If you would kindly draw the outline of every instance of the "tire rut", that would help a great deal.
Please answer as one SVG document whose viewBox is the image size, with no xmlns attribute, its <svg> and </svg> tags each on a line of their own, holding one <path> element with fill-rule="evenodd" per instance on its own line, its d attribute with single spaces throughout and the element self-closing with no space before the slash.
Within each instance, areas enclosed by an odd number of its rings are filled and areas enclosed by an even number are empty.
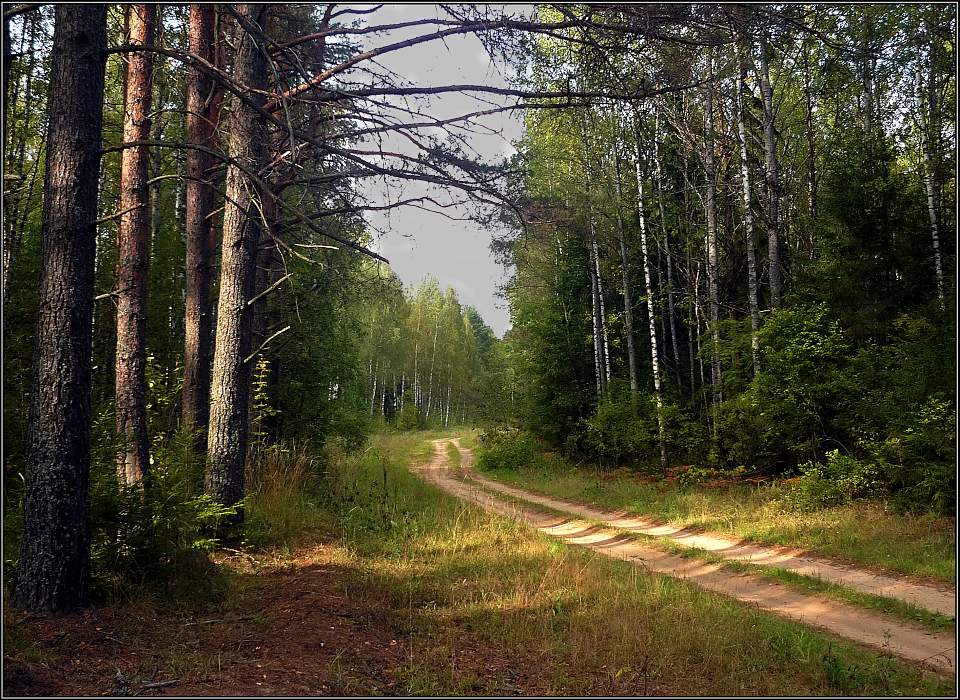
<svg viewBox="0 0 960 700">
<path fill-rule="evenodd" d="M 451 441 L 461 452 L 461 465 L 469 469 L 473 454 L 453 440 L 434 440 L 434 456 L 429 464 L 414 468 L 415 473 L 448 493 L 485 509 L 527 524 L 546 534 L 616 559 L 626 560 L 651 572 L 679 578 L 778 615 L 789 618 L 926 667 L 943 674 L 953 674 L 955 667 L 955 640 L 953 634 L 933 632 L 856 606 L 805 593 L 753 574 L 738 574 L 725 569 L 720 565 L 687 558 L 646 546 L 628 534 L 571 517 L 560 517 L 527 506 L 505 501 L 487 492 L 473 474 L 462 473 L 459 477 L 450 468 L 444 445 Z M 569 510 L 569 504 L 558 502 L 561 510 Z M 535 495 L 522 492 L 521 499 Z"/>
</svg>

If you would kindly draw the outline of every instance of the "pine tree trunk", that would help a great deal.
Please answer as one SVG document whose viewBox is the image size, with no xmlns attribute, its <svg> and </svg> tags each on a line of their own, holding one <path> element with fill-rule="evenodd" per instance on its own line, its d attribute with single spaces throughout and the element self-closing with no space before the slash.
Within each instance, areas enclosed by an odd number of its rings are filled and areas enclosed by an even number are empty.
<svg viewBox="0 0 960 700">
<path fill-rule="evenodd" d="M 21 543 L 13 594 L 13 605 L 32 611 L 66 611 L 85 604 L 88 592 L 90 539 L 87 504 L 90 457 L 91 334 L 93 309 L 98 179 L 101 143 L 106 39 L 106 6 L 101 4 L 56 4 L 48 99 L 49 125 L 47 136 L 42 235 L 42 267 L 38 294 L 39 308 L 33 368 L 33 391 L 28 423 L 26 485 Z"/>
<path fill-rule="evenodd" d="M 641 157 L 639 135 L 637 131 L 636 176 L 638 192 L 637 199 L 637 208 L 646 290 L 646 297 L 649 322 L 652 368 L 657 412 L 659 444 L 662 469 L 666 470 L 665 429 L 663 411 L 663 404 L 658 349 L 657 334 L 653 301 L 653 291 L 647 243 L 646 224 L 643 201 L 644 197 L 643 181 L 641 169 Z"/>
<path fill-rule="evenodd" d="M 779 204 L 779 182 L 774 123 L 772 88 L 769 75 L 768 44 L 764 41 L 760 50 L 761 71 L 760 80 L 764 117 L 763 121 L 767 195 L 768 199 L 768 250 L 769 280 L 771 296 L 771 309 L 778 309 L 781 305 L 781 279 L 779 233 L 780 227 Z"/>
<path fill-rule="evenodd" d="M 117 310 L 115 381 L 116 430 L 120 445 L 117 457 L 118 482 L 128 486 L 141 485 L 149 466 L 149 446 L 146 409 L 146 304 L 151 222 L 148 187 L 150 150 L 144 145 L 122 150 L 119 209 L 124 213 L 120 218 L 117 268 L 115 278 Z M 150 141 L 153 74 L 153 53 L 133 51 L 128 56 L 123 134 L 124 142 Z M 136 4 L 129 6 L 129 42 L 135 45 L 152 45 L 155 25 L 156 5 Z"/>
<path fill-rule="evenodd" d="M 211 299 L 211 243 L 213 224 L 211 214 L 214 209 L 214 188 L 205 183 L 210 176 L 206 171 L 212 163 L 209 155 L 193 149 L 187 149 L 185 154 L 187 177 L 185 188 L 185 228 L 186 246 L 184 372 L 182 400 L 183 429 L 196 434 L 196 448 L 199 453 L 206 444 L 206 430 L 209 419 L 212 308 Z M 186 126 L 188 142 L 212 148 L 215 140 L 214 121 L 222 89 L 216 88 L 204 72 L 194 69 L 190 73 L 187 85 L 187 105 Z M 190 5 L 188 39 L 190 52 L 214 63 L 214 42 L 215 6 L 195 3 Z"/>
<path fill-rule="evenodd" d="M 250 378 L 250 363 L 245 361 L 251 349 L 252 310 L 247 302 L 252 298 L 255 281 L 256 249 L 261 234 L 257 204 L 264 198 L 257 185 L 232 163 L 227 171 L 222 253 L 215 347 L 211 385 L 211 398 L 205 485 L 208 493 L 219 503 L 233 505 L 244 497 L 244 468 L 247 449 Z M 262 117 L 251 107 L 238 100 L 234 104 L 229 143 L 229 157 L 250 172 L 258 173 L 265 163 L 266 132 Z M 250 88 L 249 98 L 262 103 L 267 82 L 264 50 L 242 28 L 238 33 L 233 75 L 235 81 Z M 263 27 L 269 5 L 236 5 L 236 11 L 242 17 Z"/>
<path fill-rule="evenodd" d="M 737 89 L 738 129 L 741 152 L 741 173 L 742 195 L 744 210 L 744 233 L 747 253 L 748 269 L 748 292 L 751 322 L 751 348 L 754 377 L 759 373 L 759 342 L 758 338 L 759 320 L 759 315 L 757 291 L 756 254 L 755 256 L 751 189 L 750 185 L 748 147 L 744 113 L 743 96 L 743 69 L 737 78 Z"/>
</svg>

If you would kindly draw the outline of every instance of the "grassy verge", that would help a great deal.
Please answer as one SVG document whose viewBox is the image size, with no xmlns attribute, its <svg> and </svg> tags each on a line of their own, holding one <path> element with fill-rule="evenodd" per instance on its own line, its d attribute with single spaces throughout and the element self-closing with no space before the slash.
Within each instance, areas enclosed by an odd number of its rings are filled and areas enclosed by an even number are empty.
<svg viewBox="0 0 960 700">
<path fill-rule="evenodd" d="M 604 522 L 578 516 L 584 522 L 603 527 L 615 533 L 630 536 L 648 546 L 682 556 L 720 565 L 731 571 L 758 575 L 802 591 L 813 593 L 844 602 L 851 603 L 921 625 L 933 631 L 954 630 L 955 618 L 922 608 L 900 600 L 859 592 L 831 582 L 779 568 L 729 560 L 713 552 L 701 548 L 684 546 L 663 538 L 613 527 Z M 531 504 L 520 498 L 501 493 L 478 482 L 477 486 L 500 499 L 564 517 L 570 514 L 539 504 Z"/>
<path fill-rule="evenodd" d="M 511 658 L 524 659 L 537 649 L 536 671 L 546 694 L 601 693 L 821 694 L 825 693 L 884 694 L 949 692 L 951 688 L 907 665 L 666 577 L 648 575 L 629 565 L 563 544 L 454 500 L 405 472 L 406 458 L 427 459 L 430 445 L 409 436 L 380 438 L 377 459 L 345 460 L 334 475 L 334 481 L 366 484 L 369 504 L 382 501 L 378 472 L 386 463 L 388 529 L 357 527 L 348 516 L 340 538 L 347 557 L 371 579 L 383 605 L 408 611 L 408 633 L 436 641 L 405 669 L 406 693 L 460 693 L 477 682 L 442 662 L 464 651 L 458 630 Z"/>
<path fill-rule="evenodd" d="M 955 582 L 955 520 L 931 515 L 903 515 L 890 512 L 880 503 L 862 502 L 810 512 L 799 512 L 783 503 L 787 487 L 781 484 L 755 486 L 743 484 L 722 489 L 700 485 L 682 486 L 667 480 L 646 483 L 629 474 L 600 472 L 572 467 L 556 457 L 550 457 L 544 467 L 494 470 L 485 473 L 503 482 L 554 496 L 592 503 L 611 509 L 619 509 L 685 526 L 694 526 L 739 538 L 777 545 L 803 548 L 838 560 L 951 583 Z"/>
</svg>

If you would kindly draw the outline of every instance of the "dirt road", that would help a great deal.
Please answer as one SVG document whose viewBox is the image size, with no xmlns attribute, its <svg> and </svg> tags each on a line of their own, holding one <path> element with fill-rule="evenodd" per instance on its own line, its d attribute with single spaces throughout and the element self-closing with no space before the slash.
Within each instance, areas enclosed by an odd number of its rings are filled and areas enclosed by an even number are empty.
<svg viewBox="0 0 960 700">
<path fill-rule="evenodd" d="M 640 531 L 635 523 L 619 524 L 625 517 L 576 504 L 581 513 L 574 513 L 569 502 L 548 498 L 479 478 L 473 472 L 452 470 L 445 450 L 448 440 L 435 440 L 433 460 L 428 464 L 415 469 L 423 478 L 462 500 L 470 501 L 486 509 L 526 523 L 547 534 L 614 558 L 627 560 L 652 572 L 685 579 L 702 587 L 891 654 L 946 674 L 953 674 L 955 667 L 955 642 L 953 633 L 936 633 L 866 609 L 800 591 L 756 575 L 735 573 L 714 564 L 665 552 L 645 545 L 623 530 L 630 528 Z M 560 517 L 529 506 L 507 501 L 488 492 L 487 488 L 561 511 L 607 522 L 611 527 L 604 527 L 570 517 Z M 843 577 L 844 586 L 849 580 L 867 586 L 876 574 L 831 564 Z M 891 578 L 875 584 L 876 590 L 905 591 Z M 472 461 L 472 452 L 454 443 L 461 451 L 461 463 L 468 468 Z M 805 558 L 778 551 L 770 557 L 783 557 L 787 563 Z M 821 562 L 808 559 L 796 563 L 797 567 L 814 566 Z M 761 552 L 744 552 L 734 549 L 733 553 L 761 557 Z M 678 531 L 672 541 L 682 540 Z M 754 558 L 753 563 L 771 563 Z M 719 547 L 717 553 L 727 554 Z"/>
</svg>

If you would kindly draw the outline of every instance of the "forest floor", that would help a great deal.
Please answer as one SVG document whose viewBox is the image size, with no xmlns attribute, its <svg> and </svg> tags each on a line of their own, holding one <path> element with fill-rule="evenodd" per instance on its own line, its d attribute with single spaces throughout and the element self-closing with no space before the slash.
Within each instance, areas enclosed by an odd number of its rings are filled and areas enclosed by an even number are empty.
<svg viewBox="0 0 960 700">
<path fill-rule="evenodd" d="M 29 617 L 4 611 L 4 695 L 503 695 L 953 695 L 955 683 L 897 658 L 891 645 L 872 650 L 702 589 L 542 534 L 511 517 L 517 506 L 457 477 L 456 466 L 469 467 L 470 455 L 422 435 L 380 436 L 369 450 L 329 467 L 341 506 L 324 505 L 327 520 L 283 546 L 215 554 L 211 576 L 220 578 L 221 597 L 171 600 L 137 595 L 62 617 Z M 414 474 L 471 491 L 475 500 L 499 502 L 495 514 L 452 497 Z"/>
</svg>

